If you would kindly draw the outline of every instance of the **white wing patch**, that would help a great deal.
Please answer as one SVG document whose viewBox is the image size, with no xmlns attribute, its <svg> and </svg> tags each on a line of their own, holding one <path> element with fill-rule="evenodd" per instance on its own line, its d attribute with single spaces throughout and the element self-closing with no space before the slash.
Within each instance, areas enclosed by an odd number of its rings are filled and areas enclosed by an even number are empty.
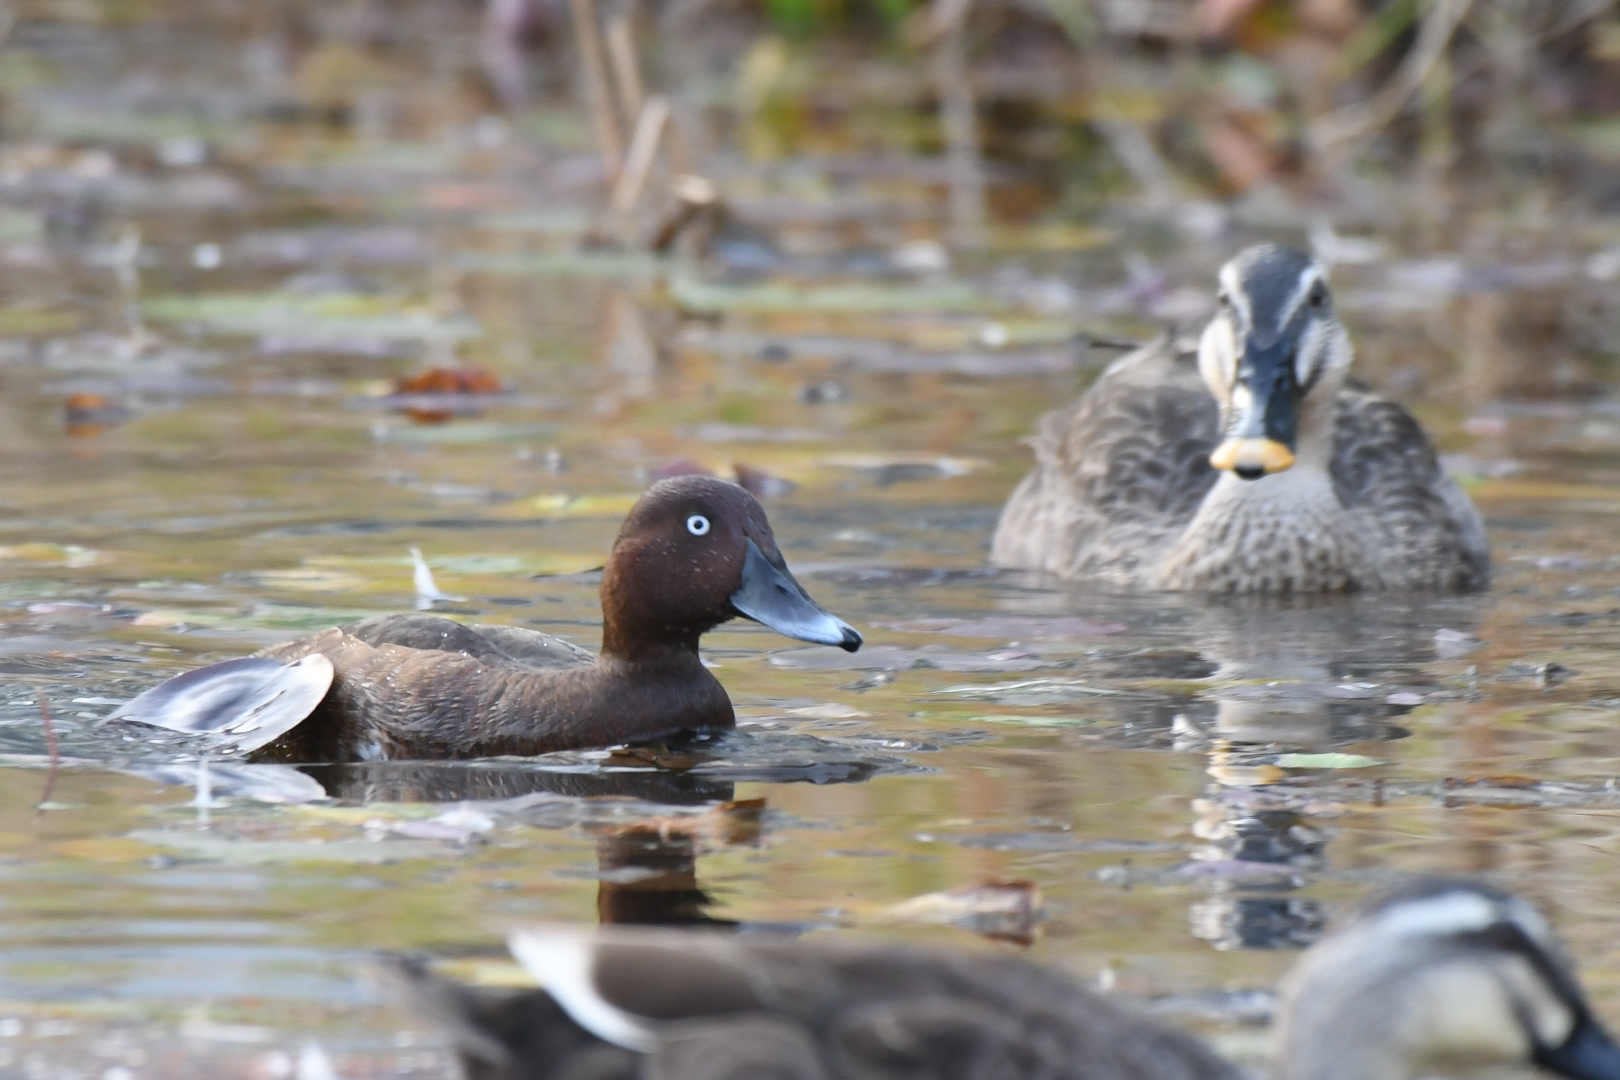
<svg viewBox="0 0 1620 1080">
<path fill-rule="evenodd" d="M 566 926 L 516 932 L 507 940 L 511 953 L 575 1022 L 595 1036 L 620 1047 L 644 1053 L 651 1051 L 657 1043 L 657 1036 L 644 1021 L 604 1000 L 598 992 L 594 977 L 595 941 L 588 935 Z"/>
</svg>

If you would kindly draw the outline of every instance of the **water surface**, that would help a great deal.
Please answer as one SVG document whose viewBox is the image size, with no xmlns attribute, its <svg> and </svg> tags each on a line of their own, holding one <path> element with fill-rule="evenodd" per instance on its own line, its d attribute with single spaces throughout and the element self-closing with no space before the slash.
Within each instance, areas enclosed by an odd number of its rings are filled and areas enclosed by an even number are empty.
<svg viewBox="0 0 1620 1080">
<path fill-rule="evenodd" d="M 172 102 L 145 106 L 207 149 L 200 162 L 154 164 L 163 133 L 67 138 L 60 127 L 85 111 L 129 109 L 125 84 L 82 73 L 65 89 L 42 86 L 8 174 L 0 322 L 0 768 L 0 1071 L 22 1075 L 282 1075 L 314 1038 L 345 1075 L 446 1076 L 441 1036 L 394 1007 L 366 973 L 377 950 L 428 949 L 465 977 L 512 979 L 501 937 L 524 921 L 667 918 L 787 933 L 847 928 L 1034 955 L 1256 1053 L 1270 985 L 1327 921 L 1370 888 L 1415 870 L 1482 873 L 1531 895 L 1569 940 L 1601 1013 L 1620 1020 L 1617 898 L 1620 563 L 1610 537 L 1620 498 L 1614 401 L 1600 393 L 1512 406 L 1456 392 L 1456 372 L 1403 345 L 1456 317 L 1455 291 L 1385 302 L 1380 268 L 1342 270 L 1341 294 L 1370 379 L 1414 404 L 1485 511 L 1499 569 L 1489 594 L 1460 598 L 1365 596 L 1264 601 L 1110 594 L 983 566 L 998 506 L 1029 461 L 1019 442 L 1044 410 L 1078 392 L 1116 352 L 1073 345 L 1073 333 L 1148 334 L 1175 304 L 1189 327 L 1207 310 L 1210 245 L 1171 248 L 1123 223 L 1075 252 L 1003 250 L 924 276 L 870 275 L 859 261 L 804 261 L 789 295 L 699 264 L 573 253 L 589 215 L 590 159 L 576 140 L 469 123 L 432 139 L 250 122 L 223 132 Z M 868 635 L 861 654 L 806 647 L 745 623 L 723 626 L 704 646 L 739 708 L 739 734 L 715 744 L 513 762 L 236 773 L 108 742 L 92 726 L 118 702 L 176 672 L 352 618 L 413 607 L 410 547 L 424 552 L 453 617 L 531 625 L 594 647 L 600 630 L 595 574 L 627 506 L 652 477 L 685 466 L 729 474 L 740 463 L 796 485 L 766 501 L 784 553 L 812 594 Z M 493 371 L 506 390 L 467 415 L 423 423 L 381 399 L 395 378 L 462 363 Z M 1165 281 L 1138 296 L 1123 285 L 1132 253 L 1157 250 Z M 908 905 L 919 896 L 1001 882 L 1038 889 L 1038 919 L 1020 920 L 1021 886 Z M 71 394 L 97 394 L 102 411 L 63 420 Z M 40 701 L 49 707 L 63 762 L 52 772 Z M 918 206 L 937 206 L 940 192 L 912 183 Z M 86 206 L 82 229 L 52 224 Z"/>
</svg>

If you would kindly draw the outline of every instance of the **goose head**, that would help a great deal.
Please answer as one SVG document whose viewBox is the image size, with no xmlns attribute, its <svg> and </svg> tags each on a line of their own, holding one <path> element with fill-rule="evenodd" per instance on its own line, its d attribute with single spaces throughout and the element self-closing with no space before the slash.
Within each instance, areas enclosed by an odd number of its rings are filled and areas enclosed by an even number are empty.
<svg viewBox="0 0 1620 1080">
<path fill-rule="evenodd" d="M 1278 1074 L 1290 1080 L 1409 1080 L 1459 1067 L 1532 1064 L 1573 1080 L 1620 1080 L 1620 1050 L 1597 1021 L 1546 922 L 1524 901 L 1473 881 L 1425 880 L 1394 890 L 1374 901 L 1352 922 L 1311 948 L 1282 984 L 1279 1018 Z"/>
<path fill-rule="evenodd" d="M 1323 265 L 1305 252 L 1270 244 L 1248 248 L 1225 264 L 1219 272 L 1219 310 L 1203 334 L 1199 350 L 1200 373 L 1221 406 L 1224 438 L 1209 458 L 1214 467 L 1251 481 L 1293 466 L 1305 442 L 1314 445 L 1329 435 L 1332 403 L 1352 360 L 1352 350 L 1347 332 L 1336 317 Z"/>
</svg>

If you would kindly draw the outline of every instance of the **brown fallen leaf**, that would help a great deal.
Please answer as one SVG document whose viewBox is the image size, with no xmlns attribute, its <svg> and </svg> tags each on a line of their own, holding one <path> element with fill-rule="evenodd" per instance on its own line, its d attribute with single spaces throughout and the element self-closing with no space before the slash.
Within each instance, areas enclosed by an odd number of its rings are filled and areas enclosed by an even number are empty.
<svg viewBox="0 0 1620 1080">
<path fill-rule="evenodd" d="M 503 386 L 494 374 L 480 368 L 432 368 L 412 376 L 395 380 L 392 393 L 403 400 L 399 404 L 399 410 L 420 423 L 443 423 L 458 415 L 476 414 L 477 408 L 473 402 L 457 402 L 456 398 L 501 393 Z M 411 401 L 412 397 L 431 399 Z"/>
<path fill-rule="evenodd" d="M 956 925 L 994 940 L 1007 941 L 1026 946 L 1033 943 L 1036 923 L 1042 910 L 1039 888 L 1031 880 L 989 880 L 976 885 L 920 895 L 891 906 L 882 914 L 889 919 L 907 922 Z"/>
<path fill-rule="evenodd" d="M 1526 776 L 1508 774 L 1502 775 L 1471 776 L 1460 779 L 1457 784 L 1468 786 L 1483 786 L 1519 789 L 1532 789 L 1540 786 L 1540 781 Z"/>
<path fill-rule="evenodd" d="M 76 393 L 69 396 L 65 404 L 64 419 L 66 434 L 77 437 L 93 436 L 124 422 L 131 416 L 131 410 L 124 406 L 113 403 L 101 395 L 90 393 Z"/>
</svg>

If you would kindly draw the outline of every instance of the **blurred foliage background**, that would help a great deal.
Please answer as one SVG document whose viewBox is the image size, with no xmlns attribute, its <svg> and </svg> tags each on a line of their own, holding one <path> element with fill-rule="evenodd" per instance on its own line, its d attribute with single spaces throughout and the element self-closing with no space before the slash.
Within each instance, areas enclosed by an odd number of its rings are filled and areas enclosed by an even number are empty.
<svg viewBox="0 0 1620 1080">
<path fill-rule="evenodd" d="M 584 103 L 600 92 L 618 131 L 603 149 L 622 148 L 646 93 L 671 97 L 684 168 L 714 172 L 717 157 L 766 163 L 813 155 L 874 159 L 939 156 L 952 149 L 951 107 L 967 115 L 989 222 L 1071 220 L 1119 196 L 1144 195 L 1161 207 L 1205 199 L 1324 203 L 1363 227 L 1444 229 L 1482 207 L 1544 213 L 1568 205 L 1605 213 L 1620 201 L 1620 19 L 1611 0 L 931 0 L 412 0 L 40 0 L 14 4 L 7 16 L 11 48 L 0 69 L 12 129 L 22 122 L 16 95 L 43 77 L 42 64 L 97 65 L 93 43 L 128 39 L 134 55 L 212 36 L 235 45 L 216 56 L 221 83 L 197 89 L 191 109 L 215 123 L 278 116 L 290 125 L 313 118 L 362 134 L 416 135 L 476 116 L 503 115 L 517 125 L 588 138 Z M 56 117 L 58 135 L 103 136 L 90 117 Z M 582 44 L 581 19 L 597 23 Z"/>
</svg>

